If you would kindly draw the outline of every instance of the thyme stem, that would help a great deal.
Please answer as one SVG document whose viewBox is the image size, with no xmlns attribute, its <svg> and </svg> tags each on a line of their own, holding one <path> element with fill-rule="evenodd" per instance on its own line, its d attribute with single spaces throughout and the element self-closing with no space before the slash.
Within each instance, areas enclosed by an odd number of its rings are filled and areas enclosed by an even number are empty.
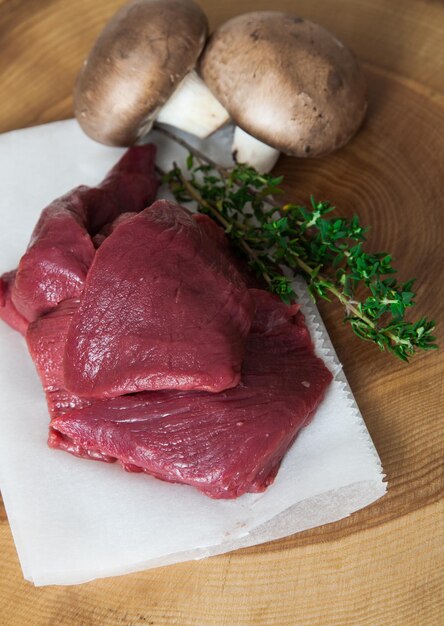
<svg viewBox="0 0 444 626">
<path fill-rule="evenodd" d="M 238 164 L 232 168 L 223 168 L 185 141 L 163 128 L 161 132 L 191 152 L 187 160 L 188 177 L 176 164 L 164 177 L 179 202 L 196 201 L 199 210 L 209 215 L 222 226 L 232 241 L 246 256 L 252 269 L 265 281 L 269 290 L 277 294 L 287 303 L 295 299 L 291 278 L 284 273 L 283 266 L 306 276 L 309 290 L 312 297 L 328 299 L 331 294 L 345 309 L 344 319 L 360 338 L 376 343 L 380 349 L 390 351 L 405 362 L 418 350 L 436 349 L 432 333 L 436 323 L 423 318 L 411 323 L 405 319 L 405 311 L 414 304 L 413 281 L 400 284 L 388 275 L 395 273 L 388 253 L 369 254 L 362 250 L 365 230 L 356 216 L 349 220 L 338 217 L 324 217 L 335 209 L 328 203 L 311 201 L 311 208 L 290 204 L 278 208 L 272 196 L 280 192 L 279 185 L 282 179 L 260 174 L 248 166 Z M 368 295 L 361 302 L 354 299 L 355 289 L 360 286 L 365 287 Z M 200 165 L 193 166 L 194 156 Z"/>
</svg>

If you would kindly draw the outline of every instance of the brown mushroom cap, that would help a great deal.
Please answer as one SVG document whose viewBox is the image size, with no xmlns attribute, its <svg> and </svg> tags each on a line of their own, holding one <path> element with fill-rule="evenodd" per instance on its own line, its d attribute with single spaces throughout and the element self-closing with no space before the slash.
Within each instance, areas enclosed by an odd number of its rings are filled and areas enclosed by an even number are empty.
<svg viewBox="0 0 444 626">
<path fill-rule="evenodd" d="M 361 125 L 366 109 L 366 88 L 364 79 L 353 53 L 320 25 L 280 12 L 253 12 L 238 16 L 228 21 L 211 36 L 200 60 L 199 70 L 207 85 L 228 111 L 238 126 L 261 141 L 287 154 L 300 157 L 324 155 L 344 145 Z"/>
<path fill-rule="evenodd" d="M 191 0 L 134 0 L 116 13 L 102 31 L 84 64 L 76 83 L 74 95 L 74 111 L 80 125 L 90 137 L 105 144 L 126 146 L 135 143 L 151 118 L 166 101 L 187 73 L 193 68 L 205 42 L 208 30 L 207 19 L 201 8 Z"/>
</svg>

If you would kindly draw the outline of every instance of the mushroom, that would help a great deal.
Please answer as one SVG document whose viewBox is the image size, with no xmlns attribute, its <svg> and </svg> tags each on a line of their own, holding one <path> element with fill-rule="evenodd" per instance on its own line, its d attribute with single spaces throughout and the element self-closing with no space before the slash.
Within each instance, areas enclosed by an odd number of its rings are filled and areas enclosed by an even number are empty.
<svg viewBox="0 0 444 626">
<path fill-rule="evenodd" d="M 279 151 L 291 156 L 306 157 L 323 156 L 343 146 L 359 128 L 366 112 L 366 88 L 364 78 L 353 53 L 323 27 L 306 20 L 280 12 L 252 12 L 235 17 L 224 24 L 211 36 L 199 62 L 199 71 L 207 85 L 227 110 L 237 125 L 234 135 L 233 156 L 237 162 L 245 162 L 263 171 L 269 171 L 279 157 Z"/>
<path fill-rule="evenodd" d="M 135 143 L 149 131 L 155 119 L 202 137 L 206 137 L 228 121 L 228 114 L 193 69 L 205 42 L 208 30 L 207 18 L 200 7 L 191 0 L 134 0 L 118 11 L 107 24 L 96 41 L 77 79 L 74 94 L 74 111 L 78 121 L 85 132 L 94 139 L 105 144 L 126 146 Z"/>
</svg>

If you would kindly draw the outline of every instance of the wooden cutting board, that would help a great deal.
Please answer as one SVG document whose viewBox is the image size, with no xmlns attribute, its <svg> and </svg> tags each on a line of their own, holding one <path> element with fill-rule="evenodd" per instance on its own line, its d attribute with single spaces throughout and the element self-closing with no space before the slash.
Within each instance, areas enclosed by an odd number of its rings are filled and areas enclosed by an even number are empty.
<svg viewBox="0 0 444 626">
<path fill-rule="evenodd" d="M 4 509 L 0 507 L 0 625 L 154 625 L 175 624 L 179 626 L 242 625 L 335 625 L 354 624 L 439 626 L 444 623 L 443 572 L 443 434 L 443 351 L 419 356 L 408 366 L 356 339 L 341 323 L 341 312 L 334 304 L 321 307 L 324 318 L 385 468 L 389 485 L 388 494 L 380 501 L 342 521 L 267 544 L 218 557 L 72 587 L 35 588 L 23 580 Z M 305 202 L 311 193 L 332 201 L 346 213 L 358 212 L 364 223 L 374 226 L 369 236 L 371 248 L 392 251 L 402 278 L 417 277 L 417 315 L 426 314 L 442 322 L 437 335 L 443 341 L 444 137 L 444 5 L 438 0 L 228 0 L 200 0 L 213 26 L 236 14 L 255 9 L 282 9 L 322 23 L 355 50 L 367 74 L 370 104 L 366 123 L 357 137 L 336 155 L 320 160 L 281 159 L 276 170 L 285 176 L 288 198 Z M 119 0 L 0 0 L 0 132 L 71 116 L 71 95 L 74 78 L 86 53 L 107 18 L 123 3 Z"/>
</svg>

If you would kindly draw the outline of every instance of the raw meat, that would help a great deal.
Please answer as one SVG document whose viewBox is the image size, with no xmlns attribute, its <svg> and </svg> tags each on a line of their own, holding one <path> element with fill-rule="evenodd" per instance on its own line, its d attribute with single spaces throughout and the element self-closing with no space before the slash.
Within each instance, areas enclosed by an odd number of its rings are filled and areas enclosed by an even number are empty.
<svg viewBox="0 0 444 626">
<path fill-rule="evenodd" d="M 65 356 L 65 382 L 67 389 L 83 397 L 105 398 L 146 390 L 172 389 L 218 391 L 238 385 L 244 350 L 244 341 L 250 327 L 254 311 L 254 303 L 242 278 L 226 252 L 202 226 L 202 222 L 210 222 L 210 218 L 203 216 L 197 221 L 184 208 L 161 199 L 134 217 L 119 224 L 98 250 L 88 275 L 80 308 L 74 315 L 68 335 Z"/>
<path fill-rule="evenodd" d="M 53 202 L 42 213 L 33 233 L 27 250 L 21 259 L 11 291 L 11 300 L 17 312 L 27 320 L 31 321 L 55 307 L 62 300 L 80 295 L 83 290 L 86 275 L 95 253 L 95 249 L 91 237 L 105 224 L 114 220 L 121 212 L 140 211 L 154 200 L 158 184 L 154 171 L 155 146 L 147 145 L 129 149 L 114 167 L 100 186 L 95 188 L 80 186 Z M 6 312 L 0 308 L 0 316 L 6 320 Z"/>
<path fill-rule="evenodd" d="M 169 391 L 145 392 L 104 400 L 95 400 L 70 408 L 63 405 L 59 413 L 53 409 L 52 428 L 64 435 L 71 446 L 77 446 L 82 450 L 117 458 L 127 471 L 143 471 L 163 480 L 190 484 L 212 498 L 235 498 L 246 492 L 263 491 L 273 481 L 283 456 L 302 427 L 308 423 L 323 397 L 332 377 L 322 360 L 315 356 L 303 316 L 296 305 L 287 306 L 263 290 L 250 290 L 257 306 L 254 322 L 246 344 L 246 353 L 242 371 L 242 384 L 218 394 L 192 391 Z M 61 326 L 57 335 L 63 343 Z M 66 317 L 63 326 L 67 327 L 69 321 Z"/>
<path fill-rule="evenodd" d="M 98 188 L 79 187 L 44 210 L 19 268 L 0 277 L 0 316 L 25 335 L 43 386 L 51 416 L 48 445 L 86 459 L 120 463 L 128 472 L 144 472 L 163 480 L 191 485 L 212 498 L 235 498 L 247 492 L 262 492 L 273 482 L 282 459 L 302 427 L 310 421 L 333 376 L 316 355 L 298 305 L 287 306 L 266 291 L 246 288 L 251 282 L 247 271 L 231 252 L 223 232 L 207 216 L 195 215 L 176 205 L 161 200 L 139 213 L 154 196 L 158 184 L 154 174 L 154 147 L 131 148 Z"/>
</svg>

